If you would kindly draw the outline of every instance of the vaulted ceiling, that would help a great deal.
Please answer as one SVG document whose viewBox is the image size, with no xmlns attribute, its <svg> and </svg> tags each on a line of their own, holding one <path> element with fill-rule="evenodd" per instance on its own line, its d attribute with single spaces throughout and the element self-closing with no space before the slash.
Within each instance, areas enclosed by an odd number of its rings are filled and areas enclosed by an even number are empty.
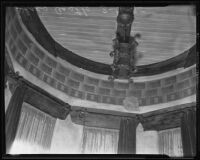
<svg viewBox="0 0 200 160">
<path fill-rule="evenodd" d="M 41 20 L 48 31 L 55 40 L 66 48 L 83 57 L 102 63 L 111 64 L 113 59 L 108 55 L 112 49 L 112 39 L 114 38 L 116 29 L 116 20 L 118 8 L 116 7 L 69 7 L 37 7 L 36 9 Z M 142 65 L 154 63 L 171 58 L 181 53 L 189 48 L 196 43 L 196 18 L 193 12 L 193 6 L 168 6 L 166 7 L 135 7 L 134 13 L 135 15 L 135 19 L 132 26 L 132 30 L 131 34 L 139 33 L 143 36 L 138 40 L 139 44 L 138 51 L 144 54 L 142 58 L 137 65 Z"/>
</svg>

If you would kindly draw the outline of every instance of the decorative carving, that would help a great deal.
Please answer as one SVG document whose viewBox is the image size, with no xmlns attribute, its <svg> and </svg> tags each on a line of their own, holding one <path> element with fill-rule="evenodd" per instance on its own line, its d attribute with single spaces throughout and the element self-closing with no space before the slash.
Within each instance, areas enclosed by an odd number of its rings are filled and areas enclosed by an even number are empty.
<svg viewBox="0 0 200 160">
<path fill-rule="evenodd" d="M 134 15 L 133 12 L 134 8 L 132 7 L 119 7 L 119 13 L 117 17 L 117 25 L 116 38 L 113 39 L 113 51 L 110 52 L 110 57 L 114 57 L 113 62 L 111 66 L 112 70 L 113 71 L 111 76 L 109 76 L 110 81 L 116 79 L 114 78 L 125 79 L 130 79 L 137 70 L 136 67 L 136 62 L 138 58 L 138 54 L 136 49 L 138 45 L 138 43 L 135 38 L 141 38 L 140 34 L 136 34 L 135 36 L 130 36 L 131 30 L 131 26 L 134 19 Z"/>
<path fill-rule="evenodd" d="M 123 102 L 124 106 L 126 110 L 135 111 L 139 111 L 139 105 L 138 98 L 137 98 L 133 96 L 131 97 L 126 97 Z"/>
</svg>

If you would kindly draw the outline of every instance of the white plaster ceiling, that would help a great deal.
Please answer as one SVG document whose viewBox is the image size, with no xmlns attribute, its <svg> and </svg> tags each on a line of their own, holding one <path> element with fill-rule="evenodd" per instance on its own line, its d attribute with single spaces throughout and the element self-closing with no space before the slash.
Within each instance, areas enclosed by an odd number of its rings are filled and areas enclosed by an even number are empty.
<svg viewBox="0 0 200 160">
<path fill-rule="evenodd" d="M 118 8 L 110 7 L 36 7 L 39 17 L 50 34 L 55 40 L 63 46 L 79 55 L 92 60 L 108 64 L 112 64 L 113 59 L 108 55 L 112 49 L 112 39 L 114 38 L 116 29 L 116 20 Z M 144 55 L 137 65 L 141 65 L 155 63 L 175 56 L 190 48 L 194 44 L 196 43 L 196 16 L 194 15 L 192 6 L 168 6 L 166 7 L 135 7 L 134 13 L 135 15 L 135 19 L 132 26 L 132 35 L 136 33 L 140 33 L 142 37 L 139 41 L 138 39 L 139 44 L 138 51 Z"/>
</svg>

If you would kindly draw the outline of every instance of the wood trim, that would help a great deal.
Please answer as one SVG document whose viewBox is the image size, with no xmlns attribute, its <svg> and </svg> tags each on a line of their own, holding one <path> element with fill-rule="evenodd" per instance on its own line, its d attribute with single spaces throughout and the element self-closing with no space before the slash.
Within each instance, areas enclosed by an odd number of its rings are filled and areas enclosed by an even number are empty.
<svg viewBox="0 0 200 160">
<path fill-rule="evenodd" d="M 111 75 L 112 71 L 110 65 L 98 62 L 93 61 L 83 57 L 79 56 L 71 51 L 63 47 L 52 38 L 45 27 L 42 23 L 38 15 L 37 16 L 37 12 L 34 8 L 34 10 L 30 11 L 28 17 L 26 14 L 20 15 L 23 23 L 28 30 L 38 42 L 43 47 L 48 51 L 48 53 L 56 57 L 59 57 L 64 60 L 69 62 L 71 64 L 89 71 L 101 74 L 107 75 Z M 179 68 L 184 67 L 185 61 L 187 58 L 188 52 L 184 52 L 179 55 L 164 61 L 147 65 L 144 65 L 138 66 L 138 72 L 134 74 L 135 77 L 144 76 L 149 76 L 159 74 L 173 70 Z M 197 51 L 193 52 L 195 47 L 196 47 L 196 44 L 190 48 L 188 51 L 192 51 L 192 53 L 188 53 L 192 56 L 190 57 L 194 57 L 196 56 L 196 52 Z M 192 61 L 186 66 L 188 67 L 194 63 L 196 63 L 196 61 Z"/>
<path fill-rule="evenodd" d="M 72 110 L 70 113 L 72 121 L 73 122 L 80 125 L 84 125 L 90 127 L 95 127 L 113 129 L 119 129 L 120 125 L 120 121 L 122 117 L 133 118 L 139 119 L 138 118 L 136 114 L 119 112 L 117 111 L 113 111 L 103 110 L 91 108 L 85 108 L 76 106 L 72 106 Z"/>
<path fill-rule="evenodd" d="M 52 116 L 53 117 L 58 118 L 63 120 L 66 119 L 67 115 L 68 115 L 69 111 L 66 107 L 56 102 L 47 96 L 44 95 L 30 88 L 28 88 L 28 90 L 26 94 L 25 100 L 23 100 L 27 103 L 28 103 L 34 107 L 37 108 L 42 111 Z"/>
<path fill-rule="evenodd" d="M 142 118 L 142 122 L 141 122 L 144 128 L 144 130 L 159 130 L 157 131 L 173 128 L 180 127 L 181 123 L 181 119 L 185 111 L 186 113 L 188 110 L 195 109 L 195 108 L 193 105 L 192 107 L 188 107 L 179 109 L 177 109 L 173 111 L 166 112 L 164 111 L 155 115 L 147 116 Z"/>
<path fill-rule="evenodd" d="M 180 126 L 180 118 L 181 118 L 184 111 L 189 109 L 194 108 L 195 104 L 194 103 L 190 103 L 188 104 L 175 106 L 170 108 L 158 110 L 159 111 L 155 111 L 148 113 L 142 114 L 122 113 L 123 112 L 112 111 L 87 108 L 72 106 L 72 112 L 70 112 L 71 118 L 74 123 L 87 126 L 94 127 L 106 128 L 119 129 L 120 121 L 122 117 L 133 118 L 135 117 L 142 124 L 144 128 L 144 130 L 161 130 L 178 127 Z"/>
<path fill-rule="evenodd" d="M 113 129 L 119 129 L 120 125 L 120 122 L 121 118 L 117 116 L 109 115 L 105 115 L 96 113 L 92 113 L 80 111 L 72 111 L 71 113 L 70 111 L 71 118 L 74 123 L 81 125 L 92 127 L 104 128 Z"/>
<path fill-rule="evenodd" d="M 68 104 L 55 97 L 39 87 L 26 80 L 22 77 L 15 73 L 11 73 L 8 75 L 10 80 L 17 83 L 24 83 L 28 88 L 24 101 L 28 103 L 46 113 L 56 118 L 62 119 L 62 120 L 66 119 L 66 118 L 69 113 L 71 109 L 71 106 Z"/>
</svg>

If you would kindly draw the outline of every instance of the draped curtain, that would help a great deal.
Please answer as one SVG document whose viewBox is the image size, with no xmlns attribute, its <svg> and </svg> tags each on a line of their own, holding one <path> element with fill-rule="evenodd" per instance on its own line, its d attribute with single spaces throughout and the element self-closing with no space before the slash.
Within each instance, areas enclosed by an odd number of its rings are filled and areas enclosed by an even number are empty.
<svg viewBox="0 0 200 160">
<path fill-rule="evenodd" d="M 5 104 L 4 102 L 5 106 L 5 113 L 6 113 L 8 106 L 12 96 L 12 94 L 8 86 L 8 80 L 6 84 L 7 86 L 4 90 L 4 100 Z"/>
<path fill-rule="evenodd" d="M 119 138 L 118 147 L 118 154 L 136 154 L 136 128 L 138 124 L 138 123 L 135 118 L 122 118 L 120 124 Z"/>
<path fill-rule="evenodd" d="M 12 148 L 12 153 L 31 153 L 29 154 L 38 153 L 44 153 L 48 150 L 50 149 L 51 143 L 52 138 L 56 119 L 37 109 L 26 103 L 23 103 L 22 109 L 17 132 L 15 142 Z"/>
<path fill-rule="evenodd" d="M 83 140 L 82 149 L 82 153 L 87 154 L 115 154 L 117 153 L 118 135 L 119 131 L 118 130 L 101 128 L 89 127 L 84 126 L 83 131 Z"/>
<path fill-rule="evenodd" d="M 172 157 L 181 157 L 183 156 L 182 141 L 181 136 L 181 132 L 180 128 L 173 128 L 175 129 L 171 129 L 160 131 L 158 132 L 159 138 L 159 153 L 161 154 L 165 154 Z"/>
<path fill-rule="evenodd" d="M 196 155 L 196 114 L 195 110 L 191 110 L 184 113 L 182 118 L 181 121 L 181 133 L 183 142 L 183 149 L 184 157 L 192 157 Z"/>
<path fill-rule="evenodd" d="M 20 117 L 21 110 L 22 104 L 24 100 L 27 87 L 21 83 L 19 83 L 14 92 L 13 96 L 12 96 L 7 109 L 6 112 L 5 122 L 6 142 L 6 153 L 9 153 L 14 140 L 15 139 L 17 130 Z"/>
</svg>

